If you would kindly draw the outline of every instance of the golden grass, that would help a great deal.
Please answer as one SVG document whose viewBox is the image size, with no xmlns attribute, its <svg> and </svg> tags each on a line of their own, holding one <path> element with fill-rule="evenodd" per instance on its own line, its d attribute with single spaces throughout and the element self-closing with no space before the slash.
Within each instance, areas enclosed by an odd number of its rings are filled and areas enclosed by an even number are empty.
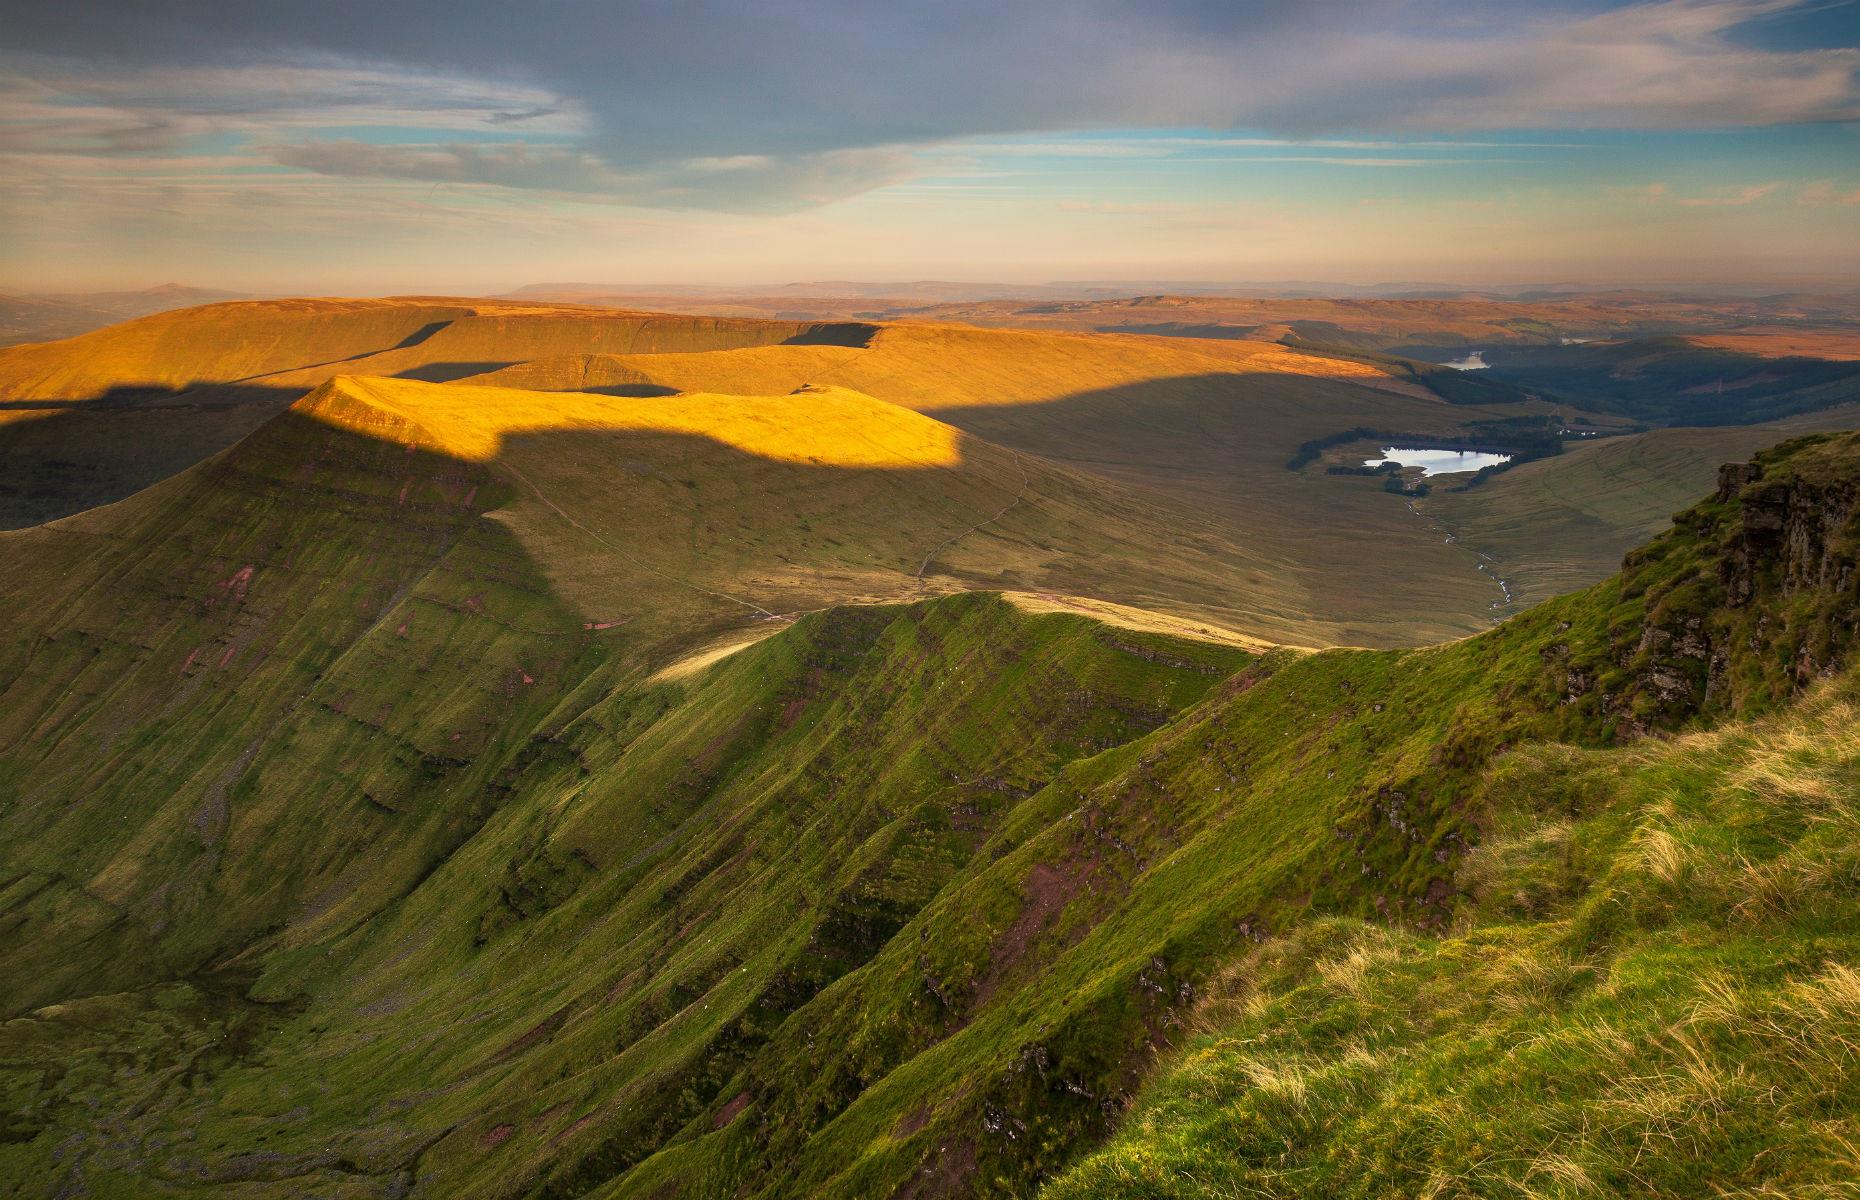
<svg viewBox="0 0 1860 1200">
<path fill-rule="evenodd" d="M 343 377 L 301 401 L 297 410 L 333 426 L 368 435 L 399 440 L 462 459 L 484 462 L 496 458 L 506 438 L 524 433 L 602 430 L 648 431 L 705 437 L 745 453 L 779 462 L 840 468 L 929 469 L 954 466 L 961 461 L 958 431 L 921 415 L 841 388 L 813 388 L 787 396 L 686 395 L 671 405 L 661 400 L 481 387 L 465 388 L 406 380 Z"/>
<path fill-rule="evenodd" d="M 648 682 L 656 684 L 691 678 L 710 666 L 780 631 L 785 625 L 765 623 L 746 628 L 730 631 L 717 639 L 663 666 L 649 677 Z"/>
<path fill-rule="evenodd" d="M 1201 375 L 1280 376 L 1371 386 L 1436 407 L 1447 407 L 1439 398 L 1366 365 L 1305 354 L 1267 343 L 978 328 L 956 325 L 902 323 L 883 326 L 866 349 L 825 346 L 764 345 L 702 354 L 635 354 L 625 361 L 654 381 L 677 389 L 746 392 L 780 390 L 810 382 L 832 382 L 924 411 L 1038 404 L 1114 387 Z"/>
<path fill-rule="evenodd" d="M 1694 856 L 1687 846 L 1669 830 L 1657 827 L 1643 829 L 1636 840 L 1638 866 L 1653 878 L 1670 887 L 1676 886 L 1689 874 L 1694 864 Z"/>
<path fill-rule="evenodd" d="M 1134 607 L 1105 600 L 1046 592 L 1006 591 L 1002 596 L 1022 610 L 1034 613 L 1063 612 L 1089 616 L 1102 623 L 1116 627 L 1239 646 L 1254 650 L 1271 649 L 1275 644 L 1216 624 Z"/>
</svg>

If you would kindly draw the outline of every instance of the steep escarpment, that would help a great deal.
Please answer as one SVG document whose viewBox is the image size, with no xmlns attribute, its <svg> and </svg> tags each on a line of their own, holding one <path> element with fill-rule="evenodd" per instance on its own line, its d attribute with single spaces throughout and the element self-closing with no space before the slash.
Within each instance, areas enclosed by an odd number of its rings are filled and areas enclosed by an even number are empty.
<svg viewBox="0 0 1860 1200">
<path fill-rule="evenodd" d="M 1628 557 L 1620 581 L 1621 617 L 1611 624 L 1606 641 L 1580 653 L 1565 642 L 1547 654 L 1566 703 L 1633 729 L 1669 727 L 1693 717 L 1760 712 L 1842 665 L 1851 649 L 1860 603 L 1855 584 L 1856 553 L 1860 551 L 1860 441 L 1854 434 L 1829 434 L 1791 440 L 1746 463 L 1725 466 L 1715 496 L 1677 516 L 1673 530 Z"/>
<path fill-rule="evenodd" d="M 1667 656 L 1622 677 L 1624 710 L 1671 721 L 1687 710 L 1734 717 L 1676 739 L 1638 739 L 1617 750 L 1526 743 L 1493 758 L 1472 781 L 1486 827 L 1456 874 L 1462 895 L 1445 937 L 1339 917 L 1304 922 L 1234 958 L 1210 984 L 1179 1050 L 1148 1084 L 1112 1142 L 1045 1189 L 1051 1197 L 1374 1195 L 1839 1195 L 1853 1180 L 1852 1126 L 1859 1108 L 1843 1048 L 1860 1032 L 1860 912 L 1852 888 L 1860 826 L 1851 783 L 1860 767 L 1860 679 L 1850 663 L 1855 439 L 1840 435 L 1785 445 L 1726 470 L 1717 496 L 1683 516 L 1666 552 L 1715 547 L 1663 581 L 1673 590 L 1722 588 L 1717 609 L 1663 607 L 1621 646 L 1653 645 Z M 1657 571 L 1659 546 L 1638 567 Z"/>
<path fill-rule="evenodd" d="M 1075 616 L 1025 614 L 994 598 L 971 595 L 916 606 L 822 613 L 723 662 L 697 681 L 583 690 L 576 718 L 560 729 L 538 721 L 524 749 L 497 774 L 480 827 L 402 899 L 383 901 L 371 915 L 263 942 L 214 964 L 181 990 L 154 988 L 91 1001 L 84 1029 L 113 1036 L 87 1042 L 55 1010 L 8 1025 L 9 1109 L 25 1113 L 12 1161 L 23 1172 L 53 1170 L 52 1146 L 95 1182 L 156 1177 L 178 1192 L 236 1185 L 291 1194 L 416 1177 L 450 1194 L 581 1193 L 628 1170 L 721 1109 L 745 1107 L 731 1079 L 818 997 L 890 942 L 1032 795 L 1073 762 L 1156 728 L 1240 663 L 1236 651 L 1101 627 Z M 221 1059 L 191 1087 L 164 1091 L 127 1076 L 108 1093 L 128 1132 L 90 1138 L 85 1075 L 50 1069 L 56 1059 L 90 1063 L 189 1053 L 196 1028 L 224 1025 L 262 1043 L 262 1054 Z M 170 1147 L 179 1128 L 197 1130 L 198 1140 Z M 178 1029 L 161 1014 L 192 1013 Z"/>
<path fill-rule="evenodd" d="M 494 805 L 495 780 L 550 710 L 603 659 L 605 642 L 555 597 L 513 538 L 484 514 L 509 497 L 508 484 L 480 466 L 343 431 L 294 412 L 210 463 L 116 508 L 0 539 L 10 631 L 0 655 L 0 828 L 4 828 L 8 972 L 2 1002 L 9 1013 L 77 994 L 190 974 L 269 930 L 350 922 L 413 885 L 475 829 Z"/>
<path fill-rule="evenodd" d="M 19 692 L 1 785 L 8 954 L 30 964 L 0 1035 L 11 1176 L 175 1195 L 760 1196 L 1208 1194 L 1517 1189 L 1545 1176 L 1678 1196 L 1725 1178 L 1746 1189 L 1820 1184 L 1856 1100 L 1815 1037 L 1852 1024 L 1851 770 L 1854 436 L 1799 440 L 1760 457 L 1603 584 L 1534 609 L 1486 634 L 1427 649 L 1254 653 L 1018 608 L 985 592 L 815 611 L 709 667 L 661 674 L 667 635 L 581 613 L 535 567 L 498 454 L 450 453 L 410 383 L 379 392 L 336 384 L 304 415 L 145 500 L 129 540 L 115 518 L 15 536 L 51 607 L 9 653 Z M 1527 1154 L 1498 1162 L 1491 1113 L 1510 1107 Z M 93 596 L 105 577 L 128 591 L 122 613 Z"/>
</svg>

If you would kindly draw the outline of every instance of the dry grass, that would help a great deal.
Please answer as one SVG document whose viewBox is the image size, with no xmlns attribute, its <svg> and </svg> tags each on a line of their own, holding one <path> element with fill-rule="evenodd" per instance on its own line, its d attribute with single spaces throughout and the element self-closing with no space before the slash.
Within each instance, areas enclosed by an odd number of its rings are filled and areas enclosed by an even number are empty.
<svg viewBox="0 0 1860 1200">
<path fill-rule="evenodd" d="M 458 458 L 484 462 L 497 457 L 506 437 L 553 431 L 646 431 L 698 436 L 773 461 L 816 466 L 897 470 L 926 470 L 952 466 L 960 462 L 959 432 L 935 420 L 842 388 L 816 388 L 786 396 L 731 396 L 700 394 L 679 397 L 677 403 L 574 392 L 553 393 L 482 387 L 460 387 L 405 380 L 342 378 L 300 401 L 296 410 L 329 424 L 373 436 L 390 436 Z"/>
</svg>

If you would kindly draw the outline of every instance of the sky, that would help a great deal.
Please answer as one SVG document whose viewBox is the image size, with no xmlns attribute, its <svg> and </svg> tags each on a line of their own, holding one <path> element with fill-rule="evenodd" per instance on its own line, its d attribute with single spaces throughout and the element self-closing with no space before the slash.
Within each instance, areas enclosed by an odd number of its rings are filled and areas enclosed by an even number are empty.
<svg viewBox="0 0 1860 1200">
<path fill-rule="evenodd" d="M 69 291 L 181 284 L 276 293 L 496 292 L 539 281 L 717 284 L 853 279 L 1274 281 L 1852 286 L 1860 279 L 1860 3 L 1855 0 L 1659 0 L 1636 4 L 1411 0 L 498 0 L 8 0 L 0 52 L 0 291 Z"/>
</svg>

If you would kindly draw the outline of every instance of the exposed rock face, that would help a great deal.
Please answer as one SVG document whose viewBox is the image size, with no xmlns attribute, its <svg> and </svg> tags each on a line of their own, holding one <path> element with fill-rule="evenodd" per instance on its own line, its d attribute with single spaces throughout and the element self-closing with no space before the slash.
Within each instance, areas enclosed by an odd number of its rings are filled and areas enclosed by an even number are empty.
<svg viewBox="0 0 1860 1200">
<path fill-rule="evenodd" d="M 1554 642 L 1541 652 L 1547 673 L 1545 701 L 1570 714 L 1572 732 L 1598 720 L 1604 733 L 1634 734 L 1675 727 L 1695 718 L 1755 712 L 1770 707 L 1843 664 L 1860 636 L 1860 432 L 1800 438 L 1765 451 L 1752 462 L 1724 465 L 1714 497 L 1676 516 L 1674 529 L 1625 559 L 1607 645 Z"/>
<path fill-rule="evenodd" d="M 1633 651 L 1622 664 L 1635 671 L 1640 714 L 1662 724 L 1714 709 L 1742 710 L 1778 699 L 1833 669 L 1847 655 L 1860 622 L 1860 590 L 1856 589 L 1856 550 L 1860 548 L 1860 470 L 1855 465 L 1860 439 L 1850 434 L 1803 439 L 1769 450 L 1752 462 L 1724 465 L 1713 500 L 1683 516 L 1679 527 L 1696 539 L 1696 566 L 1648 587 L 1646 620 Z"/>
<path fill-rule="evenodd" d="M 1809 591 L 1847 592 L 1852 588 L 1855 566 L 1856 510 L 1860 508 L 1860 481 L 1851 478 L 1811 479 L 1798 476 L 1766 479 L 1760 461 L 1721 467 L 1718 501 L 1738 500 L 1742 517 L 1731 537 L 1722 570 L 1727 603 L 1734 607 L 1747 606 L 1765 581 L 1773 580 L 1784 596 Z"/>
</svg>

